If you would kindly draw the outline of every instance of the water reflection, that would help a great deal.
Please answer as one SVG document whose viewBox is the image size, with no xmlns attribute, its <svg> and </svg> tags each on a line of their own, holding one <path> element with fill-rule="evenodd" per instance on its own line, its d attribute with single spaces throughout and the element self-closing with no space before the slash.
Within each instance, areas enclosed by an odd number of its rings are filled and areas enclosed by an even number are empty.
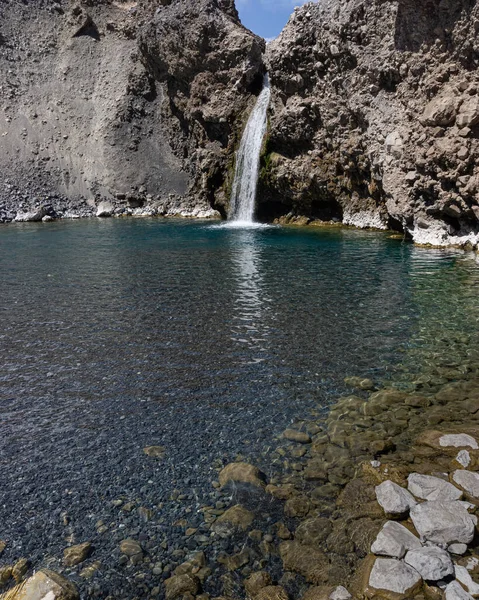
<svg viewBox="0 0 479 600">
<path fill-rule="evenodd" d="M 270 300 L 266 292 L 262 271 L 261 243 L 255 232 L 251 230 L 239 230 L 234 233 L 232 244 L 234 248 L 231 257 L 236 294 L 233 307 L 232 330 L 232 339 L 242 347 L 240 364 L 253 364 L 265 362 L 268 347 L 270 328 L 267 324 L 266 313 L 269 309 Z"/>
</svg>

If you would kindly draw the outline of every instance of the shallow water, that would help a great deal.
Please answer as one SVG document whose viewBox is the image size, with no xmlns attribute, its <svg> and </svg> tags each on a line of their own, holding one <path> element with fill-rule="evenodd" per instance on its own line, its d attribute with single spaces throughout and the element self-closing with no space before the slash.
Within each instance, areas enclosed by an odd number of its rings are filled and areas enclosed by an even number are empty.
<svg viewBox="0 0 479 600">
<path fill-rule="evenodd" d="M 274 444 L 274 439 L 293 419 L 306 416 L 310 410 L 323 410 L 345 390 L 344 376 L 359 375 L 409 386 L 428 364 L 455 351 L 459 363 L 477 351 L 479 306 L 477 291 L 479 270 L 473 257 L 456 252 L 422 250 L 383 234 L 344 229 L 256 228 L 228 228 L 202 222 L 113 219 L 9 226 L 0 229 L 0 309 L 3 315 L 0 341 L 0 537 L 9 543 L 0 565 L 25 555 L 37 564 L 57 565 L 68 536 L 76 542 L 95 540 L 95 556 L 104 562 L 101 594 L 132 597 L 137 583 L 125 580 L 117 561 L 119 538 L 138 536 L 162 562 L 175 546 L 173 522 L 185 511 L 175 500 L 174 489 L 185 494 L 184 504 L 192 506 L 207 501 L 216 458 L 229 463 L 239 452 L 253 459 Z M 118 497 L 156 510 L 153 521 L 144 524 L 137 515 L 111 506 Z M 145 445 L 165 445 L 165 461 L 149 460 L 142 452 Z M 111 532 L 97 537 L 95 525 L 100 518 L 111 525 Z M 157 546 L 165 538 L 171 541 L 168 551 Z"/>
</svg>

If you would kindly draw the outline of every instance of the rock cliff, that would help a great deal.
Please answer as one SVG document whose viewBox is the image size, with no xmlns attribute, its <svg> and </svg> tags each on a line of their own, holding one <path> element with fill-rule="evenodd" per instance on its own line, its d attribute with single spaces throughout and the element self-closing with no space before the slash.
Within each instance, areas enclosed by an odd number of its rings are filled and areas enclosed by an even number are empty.
<svg viewBox="0 0 479 600">
<path fill-rule="evenodd" d="M 96 214 L 99 203 L 103 201 L 100 213 L 141 211 L 144 204 L 153 212 L 208 215 L 216 204 L 224 212 L 229 167 L 245 113 L 256 92 L 264 70 L 262 56 L 265 42 L 241 26 L 232 0 L 167 1 L 87 0 L 40 0 L 31 3 L 3 0 L 0 6 L 0 73 L 1 91 L 0 114 L 0 221 Z"/>
<path fill-rule="evenodd" d="M 273 103 L 269 136 L 262 166 L 260 214 L 266 218 L 279 217 L 287 221 L 299 217 L 342 220 L 346 224 L 403 230 L 419 242 L 443 245 L 453 243 L 476 245 L 479 239 L 479 164 L 477 159 L 479 129 L 478 62 L 479 7 L 474 0 L 430 0 L 419 3 L 412 0 L 349 0 L 345 2 L 323 0 L 319 3 L 309 3 L 296 10 L 279 38 L 267 47 L 267 62 L 273 89 Z"/>
</svg>

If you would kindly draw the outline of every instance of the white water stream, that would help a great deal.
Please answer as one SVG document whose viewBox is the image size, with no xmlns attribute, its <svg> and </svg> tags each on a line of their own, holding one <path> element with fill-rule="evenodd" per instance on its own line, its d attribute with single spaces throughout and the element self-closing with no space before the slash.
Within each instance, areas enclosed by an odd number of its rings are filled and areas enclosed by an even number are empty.
<svg viewBox="0 0 479 600">
<path fill-rule="evenodd" d="M 259 97 L 247 123 L 236 158 L 236 167 L 231 199 L 229 221 L 238 224 L 242 223 L 247 224 L 253 224 L 261 148 L 263 140 L 267 127 L 267 112 L 270 100 L 270 88 L 268 75 L 265 75 L 263 89 Z"/>
</svg>

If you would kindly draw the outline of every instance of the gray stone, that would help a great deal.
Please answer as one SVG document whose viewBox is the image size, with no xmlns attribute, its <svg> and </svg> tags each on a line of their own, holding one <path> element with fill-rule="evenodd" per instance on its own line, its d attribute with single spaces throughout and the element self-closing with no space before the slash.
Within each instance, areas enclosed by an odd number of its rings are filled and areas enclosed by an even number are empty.
<svg viewBox="0 0 479 600">
<path fill-rule="evenodd" d="M 425 580 L 432 581 L 438 581 L 454 573 L 454 566 L 450 556 L 447 551 L 443 550 L 436 546 L 432 546 L 411 550 L 407 553 L 405 558 L 405 562 L 414 568 Z"/>
<path fill-rule="evenodd" d="M 454 582 L 449 583 L 445 589 L 445 600 L 473 600 L 473 597 L 467 592 L 464 589 L 457 581 L 452 581 Z"/>
<path fill-rule="evenodd" d="M 377 590 L 384 590 L 395 593 L 409 595 L 421 582 L 421 577 L 417 571 L 402 561 L 394 559 L 382 558 L 378 558 L 372 568 L 369 580 L 369 586 Z"/>
<path fill-rule="evenodd" d="M 330 595 L 328 600 L 349 600 L 353 597 L 352 596 L 344 586 L 337 586 Z"/>
<path fill-rule="evenodd" d="M 433 501 L 429 501 L 416 506 L 411 511 L 411 519 L 422 540 L 427 540 L 442 545 L 447 546 L 454 543 L 470 543 L 474 535 L 474 523 L 466 508 L 458 501 L 445 502 Z"/>
<path fill-rule="evenodd" d="M 476 440 L 471 436 L 467 434 L 448 434 L 443 436 L 439 439 L 439 443 L 441 447 L 469 447 L 473 449 L 479 449 L 479 446 Z"/>
<path fill-rule="evenodd" d="M 466 450 L 461 450 L 458 454 L 456 458 L 456 461 L 460 464 L 465 468 L 466 468 L 470 465 L 471 459 L 469 452 Z"/>
<path fill-rule="evenodd" d="M 473 580 L 468 570 L 464 567 L 459 565 L 455 565 L 455 574 L 456 578 L 467 590 L 471 595 L 475 597 L 479 596 L 479 585 L 475 582 Z"/>
<path fill-rule="evenodd" d="M 382 483 L 378 486 L 375 489 L 378 502 L 385 512 L 386 514 L 395 515 L 401 515 L 406 513 L 417 504 L 416 500 L 413 497 L 407 490 L 389 480 Z"/>
<path fill-rule="evenodd" d="M 418 538 L 411 533 L 405 526 L 393 521 L 388 521 L 383 527 L 372 546 L 371 550 L 374 554 L 396 558 L 403 558 L 408 550 L 412 550 L 417 548 L 421 548 L 421 544 Z"/>
<path fill-rule="evenodd" d="M 104 201 L 99 204 L 96 212 L 96 216 L 102 218 L 111 217 L 113 213 L 114 209 L 113 205 L 109 202 L 108 201 Z"/>
<path fill-rule="evenodd" d="M 476 498 L 479 498 L 479 474 L 477 473 L 466 470 L 456 470 L 453 475 L 453 480 L 464 489 L 467 493 Z"/>
<path fill-rule="evenodd" d="M 469 547 L 465 544 L 461 544 L 457 543 L 458 544 L 452 544 L 448 547 L 448 551 L 452 554 L 460 556 L 461 555 L 465 554 L 468 548 Z"/>
<path fill-rule="evenodd" d="M 433 501 L 437 500 L 442 501 L 448 501 L 459 500 L 463 495 L 461 490 L 460 490 L 450 483 L 437 477 L 413 473 L 408 476 L 408 489 L 413 495 L 421 499 Z"/>
</svg>

